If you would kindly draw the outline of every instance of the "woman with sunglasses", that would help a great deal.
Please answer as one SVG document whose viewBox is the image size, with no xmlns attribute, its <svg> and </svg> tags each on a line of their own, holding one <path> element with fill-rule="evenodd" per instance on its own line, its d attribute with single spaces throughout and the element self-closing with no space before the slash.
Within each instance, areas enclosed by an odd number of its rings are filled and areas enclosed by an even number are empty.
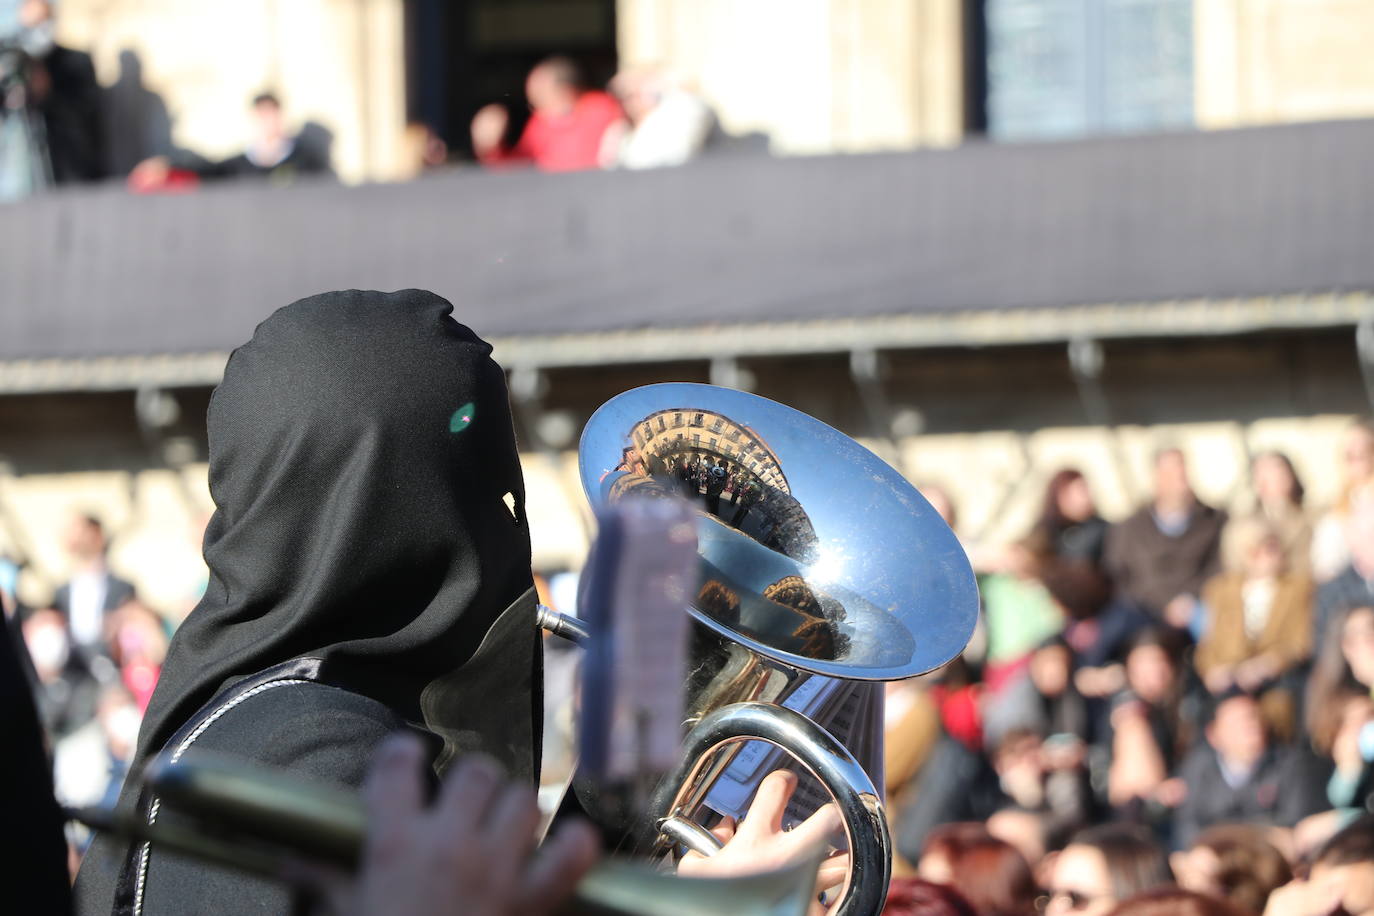
<svg viewBox="0 0 1374 916">
<path fill-rule="evenodd" d="M 1164 853 L 1145 830 L 1131 826 L 1110 824 L 1081 831 L 1058 855 L 1052 868 L 1048 895 L 1043 899 L 1046 916 L 1106 916 L 1120 902 L 1142 891 L 1172 883 L 1172 877 Z"/>
</svg>

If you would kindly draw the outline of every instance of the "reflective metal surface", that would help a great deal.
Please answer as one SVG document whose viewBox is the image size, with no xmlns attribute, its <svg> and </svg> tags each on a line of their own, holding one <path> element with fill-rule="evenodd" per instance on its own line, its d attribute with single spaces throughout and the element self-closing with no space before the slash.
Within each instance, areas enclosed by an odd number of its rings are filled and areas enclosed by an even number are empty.
<svg viewBox="0 0 1374 916">
<path fill-rule="evenodd" d="M 787 751 L 830 792 L 840 810 L 851 858 L 848 879 L 835 914 L 841 916 L 880 913 L 886 899 L 891 869 L 891 842 L 878 789 L 844 746 L 818 725 L 795 711 L 765 703 L 747 702 L 725 706 L 702 718 L 687 736 L 683 764 L 662 783 L 652 809 L 663 814 L 658 825 L 695 817 L 711 781 L 712 764 L 721 756 L 715 752 L 733 744 L 755 739 L 766 741 Z M 666 832 L 666 841 L 676 837 Z"/>
<path fill-rule="evenodd" d="M 629 495 L 681 495 L 697 505 L 701 578 L 690 613 L 719 635 L 793 668 L 847 679 L 890 680 L 915 676 L 947 662 L 965 647 L 976 621 L 978 599 L 972 569 L 952 531 L 917 491 L 891 467 L 848 437 L 801 412 L 752 394 L 700 384 L 672 383 L 633 389 L 605 403 L 584 429 L 580 449 L 581 481 L 594 506 Z"/>
</svg>

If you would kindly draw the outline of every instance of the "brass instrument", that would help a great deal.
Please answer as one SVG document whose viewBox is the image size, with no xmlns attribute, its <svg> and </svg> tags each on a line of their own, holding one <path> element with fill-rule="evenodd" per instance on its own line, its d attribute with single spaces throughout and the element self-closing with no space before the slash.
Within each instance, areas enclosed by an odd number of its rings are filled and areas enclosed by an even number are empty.
<svg viewBox="0 0 1374 916">
<path fill-rule="evenodd" d="M 271 878 L 299 881 L 302 865 L 326 866 L 348 875 L 357 871 L 366 833 L 366 814 L 358 795 L 240 760 L 190 750 L 178 758 L 161 755 L 148 768 L 145 779 L 159 799 L 161 817 L 153 824 L 127 814 L 100 808 L 69 810 L 69 816 L 97 829 L 156 844 L 162 849 Z M 584 876 L 563 912 L 575 916 L 714 916 L 725 912 L 747 916 L 804 916 L 812 900 L 821 849 L 774 871 L 728 879 L 678 878 L 640 863 L 604 860 Z"/>
<path fill-rule="evenodd" d="M 699 576 L 688 612 L 694 620 L 683 759 L 654 792 L 647 823 L 638 831 L 650 856 L 670 855 L 682 846 L 709 855 L 720 846 L 708 829 L 714 789 L 738 767 L 745 745 L 759 741 L 779 748 L 839 806 L 850 856 L 850 870 L 837 910 L 841 916 L 877 916 L 885 902 L 891 867 L 891 845 L 880 791 L 858 757 L 881 764 L 881 691 L 875 683 L 912 677 L 942 665 L 964 649 L 976 622 L 978 599 L 971 566 L 953 533 L 908 481 L 857 442 L 801 412 L 743 392 L 697 384 L 663 384 L 628 391 L 603 404 L 584 429 L 579 456 L 583 487 L 594 506 L 633 495 L 684 498 L 696 505 Z M 150 826 L 107 811 L 76 812 L 79 820 L 227 865 L 281 877 L 283 855 L 355 868 L 366 828 L 357 797 L 242 764 L 219 762 L 188 752 L 176 762 L 160 759 L 147 776 L 165 814 L 181 811 L 200 826 L 166 815 Z M 820 851 L 812 859 L 770 874 L 725 881 L 674 878 L 616 861 L 598 866 L 580 885 L 572 911 L 657 916 L 661 914 L 803 914 L 810 903 Z M 869 720 L 832 735 L 796 701 L 810 690 L 835 686 L 869 692 Z M 539 625 L 576 640 L 588 638 L 578 622 L 541 607 Z M 763 771 L 747 775 L 755 786 Z"/>
<path fill-rule="evenodd" d="M 891 869 L 891 845 L 879 790 L 852 750 L 864 745 L 871 767 L 881 768 L 881 688 L 864 684 L 878 715 L 849 729 L 847 745 L 805 714 L 798 697 L 827 683 L 814 677 L 876 683 L 915 676 L 944 664 L 964 649 L 977 621 L 978 596 L 970 563 L 953 533 L 913 486 L 859 443 L 805 414 L 752 394 L 707 385 L 676 383 L 641 387 L 614 397 L 594 413 L 581 438 L 579 459 L 583 488 L 594 507 L 631 496 L 685 498 L 698 508 L 699 581 L 689 611 L 695 622 L 687 693 L 684 760 L 656 790 L 643 837 L 649 854 L 665 855 L 681 846 L 709 855 L 720 845 L 699 820 L 719 818 L 710 811 L 711 793 L 748 742 L 762 741 L 780 748 L 834 799 L 842 815 L 852 865 L 837 912 L 843 916 L 876 916 L 884 906 Z"/>
</svg>

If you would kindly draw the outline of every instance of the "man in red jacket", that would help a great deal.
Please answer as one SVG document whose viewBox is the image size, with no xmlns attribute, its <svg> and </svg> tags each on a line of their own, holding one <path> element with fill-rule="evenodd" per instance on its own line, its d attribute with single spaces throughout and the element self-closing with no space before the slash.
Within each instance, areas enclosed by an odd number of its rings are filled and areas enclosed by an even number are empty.
<svg viewBox="0 0 1374 916">
<path fill-rule="evenodd" d="M 584 90 L 578 67 L 566 57 L 551 57 L 537 64 L 527 77 L 526 96 L 534 112 L 514 147 L 505 147 L 502 142 L 509 123 L 509 114 L 501 104 L 490 104 L 478 111 L 471 124 L 473 147 L 480 162 L 489 166 L 532 163 L 544 171 L 572 171 L 598 168 L 601 164 L 602 141 L 607 129 L 624 118 L 618 103 L 608 93 Z"/>
</svg>

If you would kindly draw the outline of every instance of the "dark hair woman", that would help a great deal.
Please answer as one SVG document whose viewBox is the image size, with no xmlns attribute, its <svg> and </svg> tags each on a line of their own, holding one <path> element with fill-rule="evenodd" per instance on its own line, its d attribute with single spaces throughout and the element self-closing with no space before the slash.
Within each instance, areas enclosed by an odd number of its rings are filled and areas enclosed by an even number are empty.
<svg viewBox="0 0 1374 916">
<path fill-rule="evenodd" d="M 1269 840 L 1267 827 L 1255 824 L 1224 824 L 1205 829 L 1189 850 L 1172 853 L 1169 859 L 1179 884 L 1186 889 L 1223 898 L 1246 912 L 1263 913 L 1270 894 L 1292 880 L 1292 871 L 1283 855 Z"/>
<path fill-rule="evenodd" d="M 1238 906 L 1226 899 L 1177 888 L 1161 888 L 1133 896 L 1111 911 L 1110 916 L 1248 916 L 1252 911 Z"/>
<path fill-rule="evenodd" d="M 410 290 L 394 293 L 347 291 L 306 298 L 274 313 L 231 357 L 208 411 L 210 489 L 217 508 L 203 542 L 210 583 L 205 596 L 174 637 L 141 730 L 132 773 L 163 750 L 203 749 L 288 769 L 301 777 L 358 788 L 374 750 L 388 733 L 410 726 L 428 740 L 438 774 L 458 755 L 481 750 L 518 778 L 531 779 L 537 767 L 541 672 L 522 484 L 503 371 L 490 357 L 490 346 L 450 317 L 451 304 L 428 292 Z M 76 886 L 79 913 L 167 913 L 208 906 L 221 913 L 290 911 L 285 887 L 168 856 L 154 846 L 100 836 L 89 853 Z M 136 782 L 122 794 L 120 805 L 151 821 L 157 817 L 156 799 L 138 793 Z"/>
<path fill-rule="evenodd" d="M 1061 559 L 1085 561 L 1096 567 L 1101 564 L 1108 523 L 1099 516 L 1087 480 L 1078 469 L 1064 468 L 1055 473 L 1047 484 L 1041 514 L 1034 531 L 1045 539 L 1053 555 Z"/>
<path fill-rule="evenodd" d="M 1079 916 L 1105 916 L 1120 902 L 1142 892 L 1171 883 L 1172 877 L 1163 852 L 1145 829 L 1121 824 L 1110 824 L 1081 831 L 1061 852 L 1054 863 L 1045 912 L 1051 916 L 1073 913 Z"/>
</svg>

